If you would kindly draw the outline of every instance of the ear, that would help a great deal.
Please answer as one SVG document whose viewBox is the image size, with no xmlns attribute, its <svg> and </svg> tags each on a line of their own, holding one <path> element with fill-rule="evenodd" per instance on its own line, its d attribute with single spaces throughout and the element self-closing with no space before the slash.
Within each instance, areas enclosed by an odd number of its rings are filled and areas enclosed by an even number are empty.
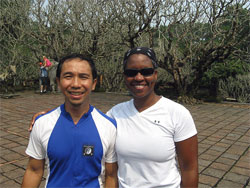
<svg viewBox="0 0 250 188">
<path fill-rule="evenodd" d="M 94 79 L 93 82 L 92 87 L 92 91 L 95 90 L 96 85 L 97 83 L 97 79 Z"/>
<path fill-rule="evenodd" d="M 60 85 L 60 78 L 56 77 L 57 86 L 59 90 L 61 90 Z"/>
<path fill-rule="evenodd" d="M 158 75 L 158 71 L 156 70 L 155 69 L 154 76 L 154 82 L 157 82 Z"/>
</svg>

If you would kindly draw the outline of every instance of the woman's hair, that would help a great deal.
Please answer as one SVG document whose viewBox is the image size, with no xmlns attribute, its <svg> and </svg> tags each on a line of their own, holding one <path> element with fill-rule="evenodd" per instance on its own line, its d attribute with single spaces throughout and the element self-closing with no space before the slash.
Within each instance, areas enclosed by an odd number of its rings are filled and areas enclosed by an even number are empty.
<svg viewBox="0 0 250 188">
<path fill-rule="evenodd" d="M 127 63 L 127 62 L 130 56 L 134 54 L 142 54 L 148 56 L 151 60 L 154 67 L 155 68 L 159 67 L 158 66 L 157 60 L 154 50 L 150 48 L 146 47 L 137 47 L 133 48 L 127 51 L 124 56 L 123 64 L 123 68 L 125 71 Z"/>
</svg>

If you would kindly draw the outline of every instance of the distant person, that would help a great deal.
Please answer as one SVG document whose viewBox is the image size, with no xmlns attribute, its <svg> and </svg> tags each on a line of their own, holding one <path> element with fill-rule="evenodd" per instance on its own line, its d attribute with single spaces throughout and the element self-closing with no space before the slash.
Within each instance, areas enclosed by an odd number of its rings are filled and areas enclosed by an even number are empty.
<svg viewBox="0 0 250 188">
<path fill-rule="evenodd" d="M 43 57 L 44 63 L 46 67 L 50 67 L 52 64 L 50 60 L 44 56 Z"/>
<path fill-rule="evenodd" d="M 84 187 L 88 188 L 103 187 L 118 187 L 116 155 L 115 151 L 116 127 L 116 122 L 101 112 L 90 104 L 90 92 L 95 89 L 97 78 L 97 74 L 94 63 L 91 59 L 86 58 L 78 53 L 65 57 L 60 61 L 57 70 L 57 82 L 59 87 L 65 98 L 65 103 L 46 114 L 36 119 L 33 130 L 31 133 L 26 153 L 30 156 L 27 168 L 23 177 L 22 187 L 39 187 L 43 175 L 45 162 L 47 163 L 48 175 L 46 181 L 46 187 Z"/>
<path fill-rule="evenodd" d="M 46 64 L 45 63 L 41 63 L 39 64 L 40 66 L 40 93 L 43 94 L 41 93 L 45 93 L 47 92 L 48 80 L 48 72 L 46 68 Z"/>
</svg>

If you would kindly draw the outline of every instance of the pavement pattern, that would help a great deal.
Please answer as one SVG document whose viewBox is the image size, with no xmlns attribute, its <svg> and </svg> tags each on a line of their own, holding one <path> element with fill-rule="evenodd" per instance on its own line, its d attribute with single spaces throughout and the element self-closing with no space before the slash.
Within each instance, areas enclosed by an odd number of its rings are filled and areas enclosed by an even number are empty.
<svg viewBox="0 0 250 188">
<path fill-rule="evenodd" d="M 225 103 L 205 103 L 193 105 L 185 105 L 190 111 L 194 119 L 198 131 L 199 151 L 199 188 L 218 187 L 232 188 L 245 187 L 250 188 L 250 154 L 249 150 L 250 142 L 250 104 Z M 12 98 L 6 99 L 0 98 L 0 188 L 13 188 L 21 186 L 22 180 L 26 167 L 28 161 L 28 157 L 25 152 L 29 137 L 28 127 L 33 114 L 42 110 L 50 108 L 54 108 L 63 103 L 64 99 L 61 94 L 37 94 L 32 91 L 25 91 Z M 117 103 L 129 100 L 131 96 L 123 94 L 92 92 L 91 104 L 105 112 Z M 40 187 L 44 187 L 45 181 L 44 177 Z M 44 176 L 46 178 L 46 169 Z"/>
</svg>

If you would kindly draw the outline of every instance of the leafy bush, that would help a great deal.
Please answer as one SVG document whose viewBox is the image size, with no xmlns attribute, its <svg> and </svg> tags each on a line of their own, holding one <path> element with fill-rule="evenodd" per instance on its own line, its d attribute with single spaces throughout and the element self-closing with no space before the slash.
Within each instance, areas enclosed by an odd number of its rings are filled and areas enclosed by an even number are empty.
<svg viewBox="0 0 250 188">
<path fill-rule="evenodd" d="M 223 97 L 225 98 L 230 97 L 235 99 L 239 102 L 244 103 L 249 103 L 250 101 L 250 74 L 246 74 L 248 75 L 237 75 L 235 78 L 231 77 L 228 78 L 224 80 L 220 80 L 219 83 L 219 90 Z"/>
</svg>

